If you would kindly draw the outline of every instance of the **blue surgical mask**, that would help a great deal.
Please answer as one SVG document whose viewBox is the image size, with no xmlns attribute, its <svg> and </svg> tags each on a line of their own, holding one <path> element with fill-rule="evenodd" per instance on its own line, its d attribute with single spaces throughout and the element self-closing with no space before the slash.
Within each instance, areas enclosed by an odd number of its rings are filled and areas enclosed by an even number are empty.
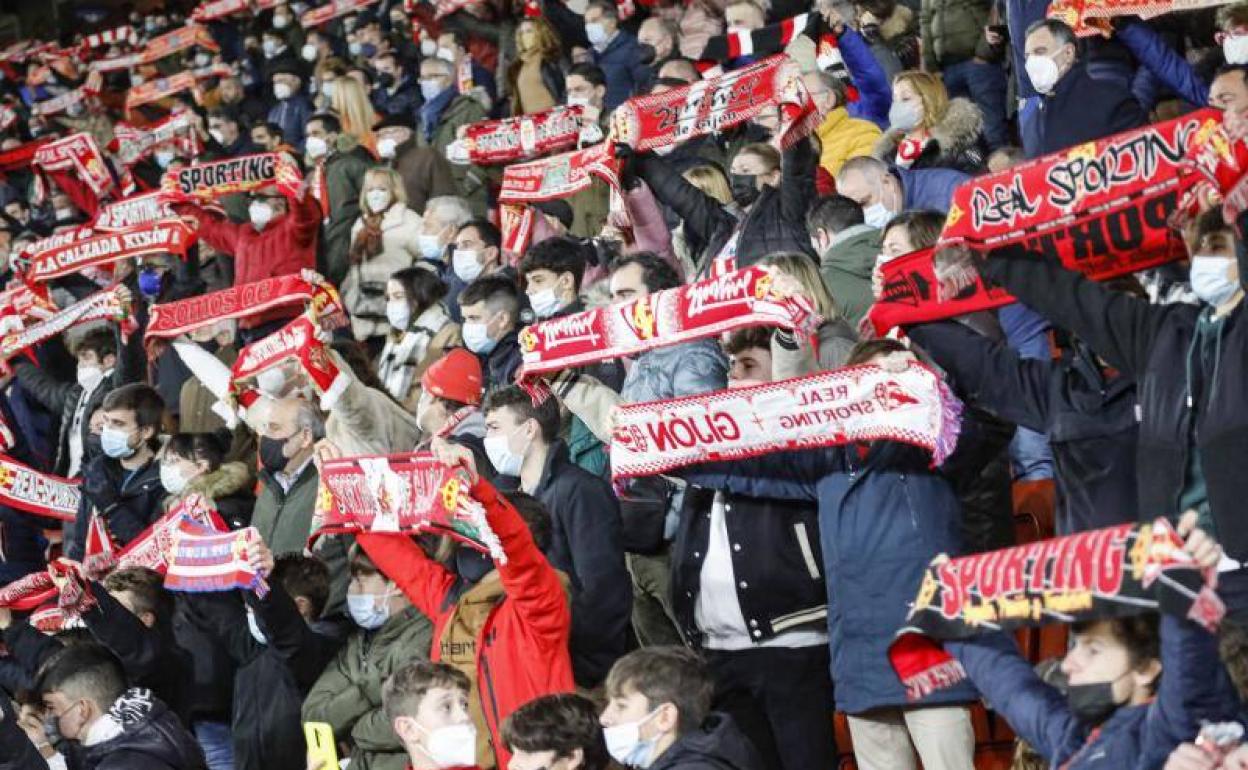
<svg viewBox="0 0 1248 770">
<path fill-rule="evenodd" d="M 658 738 L 642 739 L 640 734 L 641 726 L 651 719 L 657 712 L 657 708 L 640 720 L 604 728 L 603 733 L 607 750 L 611 757 L 626 767 L 648 767 L 654 760 L 653 754 Z"/>
<path fill-rule="evenodd" d="M 363 593 L 347 595 L 348 611 L 354 622 L 363 629 L 374 630 L 381 627 L 389 618 L 390 614 L 388 600 L 392 594 L 388 591 L 382 594 Z"/>
<path fill-rule="evenodd" d="M 466 322 L 462 323 L 461 332 L 465 346 L 471 351 L 480 355 L 488 355 L 497 346 L 497 341 L 489 337 L 487 330 L 487 324 L 483 322 Z"/>
<path fill-rule="evenodd" d="M 539 319 L 545 319 L 552 316 L 564 307 L 564 303 L 556 294 L 553 288 L 549 287 L 529 295 L 530 306 Z"/>
<path fill-rule="evenodd" d="M 101 432 L 101 446 L 104 453 L 109 457 L 115 459 L 123 459 L 131 457 L 137 450 L 129 445 L 129 434 L 119 429 L 107 425 Z"/>
<path fill-rule="evenodd" d="M 142 295 L 149 298 L 156 297 L 160 294 L 162 288 L 163 278 L 163 274 L 157 270 L 152 268 L 145 268 L 139 273 L 138 280 L 138 286 Z"/>
<path fill-rule="evenodd" d="M 1229 280 L 1228 274 L 1232 259 L 1216 255 L 1194 255 L 1191 260 L 1189 279 L 1193 292 L 1205 303 L 1216 308 L 1228 301 L 1240 287 L 1237 283 Z"/>
</svg>

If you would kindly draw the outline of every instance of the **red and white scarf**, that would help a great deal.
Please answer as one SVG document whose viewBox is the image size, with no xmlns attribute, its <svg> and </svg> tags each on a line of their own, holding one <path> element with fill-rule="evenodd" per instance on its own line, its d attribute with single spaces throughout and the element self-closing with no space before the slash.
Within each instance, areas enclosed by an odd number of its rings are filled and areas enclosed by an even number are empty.
<svg viewBox="0 0 1248 770">
<path fill-rule="evenodd" d="M 198 47 L 213 51 L 219 51 L 219 47 L 206 27 L 193 23 L 160 35 L 148 42 L 141 53 L 139 60 L 139 64 L 150 64 L 189 48 Z"/>
<path fill-rule="evenodd" d="M 164 199 L 172 202 L 213 199 L 229 195 L 248 192 L 271 185 L 276 185 L 282 194 L 292 197 L 296 194 L 302 182 L 302 176 L 291 158 L 283 153 L 261 153 L 188 166 L 166 172 L 161 181 L 161 189 Z"/>
<path fill-rule="evenodd" d="M 448 157 L 461 153 L 462 162 L 480 165 L 504 164 L 574 148 L 581 130 L 580 117 L 583 111 L 580 106 L 561 106 L 544 112 L 497 120 L 480 121 L 467 127 L 463 138 L 448 148 Z"/>
<path fill-rule="evenodd" d="M 113 232 L 178 216 L 164 201 L 159 191 L 152 191 L 107 204 L 101 208 L 91 227 L 98 231 Z"/>
<path fill-rule="evenodd" d="M 483 506 L 471 495 L 472 481 L 464 469 L 444 465 L 427 453 L 408 453 L 385 456 L 358 456 L 327 461 L 322 468 L 311 542 L 324 534 L 393 533 L 419 534 L 426 532 L 449 535 L 490 555 L 497 563 L 506 564 L 506 558 L 499 540 L 489 527 Z"/>
<path fill-rule="evenodd" d="M 698 463 L 733 460 L 775 452 L 845 445 L 857 441 L 898 441 L 922 447 L 932 453 L 934 465 L 941 465 L 956 446 L 960 426 L 961 404 L 938 375 L 921 364 L 912 362 L 906 370 L 895 373 L 874 365 L 855 366 L 794 379 L 662 401 L 620 406 L 611 442 L 611 466 L 615 479 L 651 475 Z"/>
<path fill-rule="evenodd" d="M 81 498 L 81 482 L 77 479 L 69 479 L 43 473 L 18 462 L 7 455 L 0 455 L 0 504 L 43 518 L 64 522 L 74 522 Z"/>
<path fill-rule="evenodd" d="M 192 119 L 194 115 L 190 112 L 183 112 L 164 119 L 143 129 L 125 122 L 118 122 L 114 129 L 115 138 L 107 147 L 121 165 L 130 166 L 151 155 L 158 149 L 164 147 L 173 148 L 181 157 L 192 158 L 198 156 L 202 149 L 202 143 Z"/>
<path fill-rule="evenodd" d="M 644 297 L 541 322 L 523 328 L 519 335 L 522 358 L 520 381 L 572 367 L 584 366 L 754 326 L 774 326 L 810 335 L 822 321 L 805 297 L 781 297 L 771 292 L 772 275 L 760 266 L 751 268 L 650 294 Z"/>
<path fill-rule="evenodd" d="M 139 39 L 136 30 L 131 25 L 125 25 L 110 30 L 86 35 L 81 44 L 84 49 L 91 49 L 104 46 L 123 44 L 136 45 Z"/>
<path fill-rule="evenodd" d="M 132 329 L 134 323 L 128 308 L 118 298 L 115 287 L 97 293 L 59 312 L 49 319 L 30 326 L 20 331 L 7 334 L 0 338 L 0 371 L 6 370 L 10 359 L 36 345 L 62 333 L 71 327 L 98 320 L 117 320 L 123 322 L 123 328 Z"/>
<path fill-rule="evenodd" d="M 93 88 L 88 85 L 84 85 L 55 97 L 35 103 L 30 110 L 34 116 L 46 117 L 68 111 L 72 107 L 78 105 L 84 106 L 98 95 L 98 88 Z"/>
<path fill-rule="evenodd" d="M 216 0 L 198 6 L 191 12 L 191 18 L 198 22 L 206 22 L 218 20 L 247 11 L 249 7 L 249 0 Z"/>
<path fill-rule="evenodd" d="M 904 168 L 910 168 L 913 164 L 922 154 L 927 145 L 932 141 L 930 137 L 915 138 L 903 137 L 899 142 L 894 162 L 898 166 Z"/>
<path fill-rule="evenodd" d="M 168 98 L 184 91 L 191 91 L 197 102 L 203 97 L 199 88 L 198 81 L 192 72 L 184 71 L 173 75 L 156 79 L 131 88 L 127 93 L 125 104 L 126 111 L 130 111 L 142 106 Z"/>
<path fill-rule="evenodd" d="M 238 589 L 251 590 L 261 596 L 267 594 L 268 587 L 263 577 L 252 568 L 248 555 L 263 541 L 256 527 L 249 527 L 230 532 L 213 531 L 183 518 L 175 530 L 170 550 L 164 583 L 165 589 L 182 592 L 220 592 Z"/>
<path fill-rule="evenodd" d="M 93 512 L 88 534 L 83 563 L 87 573 L 93 576 L 102 576 L 114 568 L 145 567 L 164 574 L 167 570 L 169 557 L 178 529 L 184 520 L 190 521 L 205 529 L 225 532 L 228 528 L 215 510 L 202 495 L 193 494 L 187 496 L 123 548 L 118 550 L 108 532 L 105 518 L 97 512 Z"/>
<path fill-rule="evenodd" d="M 325 401 L 333 402 L 352 381 L 348 374 L 339 370 L 327 347 L 318 337 L 318 325 L 307 314 L 303 314 L 275 332 L 243 348 L 231 369 L 231 388 L 236 401 L 241 400 L 242 381 L 251 379 L 290 360 L 296 360 Z"/>
<path fill-rule="evenodd" d="M 100 206 L 100 200 L 115 190 L 116 184 L 99 147 L 94 138 L 89 133 L 81 132 L 40 146 L 35 153 L 32 162 L 32 168 L 38 173 L 36 195 L 41 200 L 48 195 L 46 176 L 58 187 L 67 193 L 78 207 L 93 216 Z"/>
<path fill-rule="evenodd" d="M 29 167 L 40 149 L 55 140 L 48 138 L 40 138 L 23 144 L 6 151 L 0 152 L 0 172 L 7 172 Z"/>
<path fill-rule="evenodd" d="M 377 3 L 379 0 L 330 0 L 330 2 L 322 6 L 308 10 L 300 18 L 301 25 L 306 29 L 318 27 L 340 17 Z"/>
<path fill-rule="evenodd" d="M 111 264 L 121 260 L 156 254 L 172 253 L 184 258 L 187 250 L 197 241 L 197 233 L 179 218 L 138 225 L 111 233 L 104 233 L 83 239 L 70 244 L 31 254 L 30 263 L 24 274 L 24 280 L 34 283 L 46 281 L 78 272 L 88 267 Z"/>
</svg>

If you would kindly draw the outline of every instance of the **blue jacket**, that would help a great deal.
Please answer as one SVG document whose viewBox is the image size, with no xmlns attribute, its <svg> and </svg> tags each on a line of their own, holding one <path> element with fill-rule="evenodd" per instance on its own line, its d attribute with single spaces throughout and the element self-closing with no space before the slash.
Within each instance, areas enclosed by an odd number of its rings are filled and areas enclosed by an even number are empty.
<svg viewBox="0 0 1248 770">
<path fill-rule="evenodd" d="M 289 144 L 302 152 L 304 139 L 305 124 L 314 112 L 311 105 L 306 97 L 302 93 L 292 95 L 289 99 L 277 101 L 270 110 L 267 117 L 268 122 L 275 123 L 281 127 L 285 141 Z"/>
<path fill-rule="evenodd" d="M 635 359 L 621 387 L 620 394 L 625 403 L 637 403 L 699 394 L 724 389 L 727 385 L 727 362 L 718 345 L 710 338 L 656 349 L 642 354 Z"/>
<path fill-rule="evenodd" d="M 1157 696 L 1146 705 L 1120 707 L 1097 731 L 1075 720 L 1062 693 L 1038 679 L 1030 664 L 1020 656 L 1013 640 L 1001 634 L 989 634 L 966 641 L 945 643 L 949 652 L 958 658 L 989 704 L 1007 720 L 1013 730 L 1053 766 L 1071 770 L 1120 768 L 1124 770 L 1159 768 L 1178 744 L 1195 739 L 1203 719 L 1215 722 L 1237 720 L 1239 702 L 1219 657 L 1217 638 L 1189 622 L 1163 614 L 1161 622 L 1161 660 L 1163 670 Z"/>
<path fill-rule="evenodd" d="M 1028 157 L 1036 157 L 1145 125 L 1148 115 L 1128 87 L 1115 81 L 1094 79 L 1088 72 L 1084 62 L 1079 61 L 1060 79 L 1050 95 L 1038 98 L 1038 107 L 1032 111 L 1022 110 L 1019 121 L 1030 121 L 1032 125 L 1021 127 L 1025 139 L 1030 135 L 1033 146 L 1024 145 Z"/>
<path fill-rule="evenodd" d="M 867 43 L 857 31 L 847 29 L 838 40 L 838 47 L 846 67 L 859 94 L 859 100 L 846 104 L 850 116 L 872 121 L 882 128 L 887 128 L 889 124 L 888 116 L 891 105 L 891 87 L 889 81 Z"/>
<path fill-rule="evenodd" d="M 939 168 L 925 169 L 908 169 L 892 166 L 891 171 L 899 178 L 904 192 L 904 210 L 924 209 L 947 213 L 955 190 L 971 177 L 957 170 Z"/>
<path fill-rule="evenodd" d="M 416 80 L 405 74 L 398 82 L 393 93 L 386 88 L 379 86 L 372 91 L 371 100 L 372 104 L 376 111 L 387 116 L 414 116 L 421 101 L 419 86 Z"/>
<path fill-rule="evenodd" d="M 649 69 L 642 64 L 638 41 L 634 35 L 620 29 L 601 53 L 595 48 L 591 48 L 593 63 L 603 70 L 606 80 L 605 111 L 610 111 L 632 96 L 636 88 L 649 82 Z"/>
<path fill-rule="evenodd" d="M 772 454 L 742 461 L 694 466 L 681 474 L 689 483 L 753 497 L 803 501 L 818 504 L 820 536 L 827 586 L 827 616 L 836 708 L 854 715 L 874 708 L 912 706 L 887 656 L 888 646 L 905 619 L 907 608 L 930 560 L 940 553 L 958 554 L 961 549 L 961 507 L 950 483 L 930 470 L 930 456 L 921 450 L 893 442 L 876 442 L 861 460 L 855 447 Z M 918 704 L 961 703 L 976 699 L 974 688 L 965 683 L 933 694 Z"/>
<path fill-rule="evenodd" d="M 1182 99 L 1197 107 L 1203 106 L 1208 103 L 1209 85 L 1198 76 L 1186 59 L 1169 46 L 1161 36 L 1148 25 L 1137 21 L 1130 21 L 1119 29 L 1116 36 L 1139 62 L 1159 81 Z M 1139 87 L 1132 87 L 1136 97 L 1146 108 L 1150 108 L 1155 99 L 1151 94 L 1146 95 Z"/>
</svg>

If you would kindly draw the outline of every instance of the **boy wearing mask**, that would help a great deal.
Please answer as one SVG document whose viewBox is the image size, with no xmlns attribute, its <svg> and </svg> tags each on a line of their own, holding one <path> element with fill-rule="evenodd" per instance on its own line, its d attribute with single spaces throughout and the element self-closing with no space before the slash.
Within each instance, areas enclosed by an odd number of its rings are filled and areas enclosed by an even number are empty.
<svg viewBox="0 0 1248 770">
<path fill-rule="evenodd" d="M 399 669 L 386 681 L 382 694 L 384 710 L 410 759 L 409 770 L 437 770 L 441 768 L 461 768 L 465 770 L 477 770 L 474 761 L 476 733 L 469 710 L 471 683 L 467 675 L 453 666 L 425 661 L 415 661 Z"/>
</svg>

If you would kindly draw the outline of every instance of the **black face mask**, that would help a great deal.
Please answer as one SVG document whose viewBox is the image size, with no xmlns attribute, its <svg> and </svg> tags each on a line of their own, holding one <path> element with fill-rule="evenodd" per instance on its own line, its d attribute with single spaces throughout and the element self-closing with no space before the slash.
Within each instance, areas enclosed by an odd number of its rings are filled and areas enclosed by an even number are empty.
<svg viewBox="0 0 1248 770">
<path fill-rule="evenodd" d="M 870 42 L 875 42 L 881 40 L 881 26 L 878 24 L 864 24 L 861 28 L 861 33 L 864 38 Z"/>
<path fill-rule="evenodd" d="M 259 443 L 259 456 L 262 467 L 272 475 L 284 470 L 289 460 L 284 453 L 284 448 L 289 439 L 278 439 L 262 436 Z"/>
<path fill-rule="evenodd" d="M 756 185 L 756 175 L 730 173 L 730 188 L 734 201 L 743 208 L 752 204 L 759 197 L 759 191 Z"/>
<path fill-rule="evenodd" d="M 1107 719 L 1122 705 L 1114 699 L 1113 686 L 1117 679 L 1107 682 L 1077 685 L 1068 685 L 1066 694 L 1067 703 L 1074 717 L 1081 723 L 1091 726 L 1099 725 Z"/>
<path fill-rule="evenodd" d="M 467 581 L 474 584 L 478 582 L 494 568 L 494 563 L 488 555 L 462 545 L 458 549 L 456 555 L 456 572 Z"/>
<path fill-rule="evenodd" d="M 50 714 L 43 720 L 43 728 L 45 736 L 49 744 L 60 753 L 64 754 L 68 740 L 61 732 L 59 725 L 59 720 L 55 714 Z"/>
<path fill-rule="evenodd" d="M 393 86 L 395 82 L 395 76 L 391 73 L 385 72 L 377 74 L 377 81 L 380 87 L 385 88 L 389 88 Z"/>
<path fill-rule="evenodd" d="M 657 52 L 655 48 L 647 44 L 639 43 L 637 47 L 638 53 L 638 63 L 642 65 L 648 65 L 653 63 L 657 57 Z"/>
</svg>

